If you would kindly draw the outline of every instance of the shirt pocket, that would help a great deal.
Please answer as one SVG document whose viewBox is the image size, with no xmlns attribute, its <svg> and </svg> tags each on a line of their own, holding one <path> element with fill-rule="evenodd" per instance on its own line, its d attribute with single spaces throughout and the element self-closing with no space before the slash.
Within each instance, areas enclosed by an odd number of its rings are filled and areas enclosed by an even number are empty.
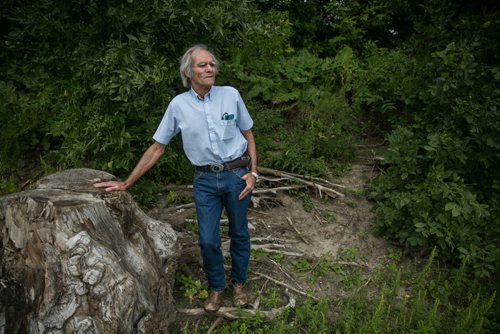
<svg viewBox="0 0 500 334">
<path fill-rule="evenodd" d="M 237 125 L 236 127 L 236 123 L 234 119 L 230 119 L 232 120 L 221 120 L 221 126 L 222 140 L 227 140 L 231 139 L 235 136 Z"/>
</svg>

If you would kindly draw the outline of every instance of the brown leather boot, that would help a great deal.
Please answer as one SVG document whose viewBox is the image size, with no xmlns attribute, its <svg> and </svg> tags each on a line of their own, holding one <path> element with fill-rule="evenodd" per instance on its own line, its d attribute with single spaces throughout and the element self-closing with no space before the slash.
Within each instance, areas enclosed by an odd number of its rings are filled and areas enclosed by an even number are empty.
<svg viewBox="0 0 500 334">
<path fill-rule="evenodd" d="M 212 291 L 207 299 L 204 303 L 204 307 L 205 311 L 210 312 L 217 312 L 221 306 L 222 302 L 222 297 L 223 291 Z"/>
<path fill-rule="evenodd" d="M 247 305 L 247 295 L 244 288 L 243 284 L 239 283 L 235 284 L 234 283 L 233 292 L 233 304 L 236 306 L 243 306 Z"/>
</svg>

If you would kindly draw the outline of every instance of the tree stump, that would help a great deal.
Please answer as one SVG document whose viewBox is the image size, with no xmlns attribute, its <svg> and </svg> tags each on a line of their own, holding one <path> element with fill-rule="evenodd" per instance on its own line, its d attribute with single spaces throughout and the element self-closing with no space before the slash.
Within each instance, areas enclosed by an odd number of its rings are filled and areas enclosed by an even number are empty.
<svg viewBox="0 0 500 334">
<path fill-rule="evenodd" d="M 175 232 L 169 224 L 152 219 L 142 211 L 127 192 L 107 192 L 93 187 L 94 181 L 115 179 L 110 173 L 88 169 L 72 169 L 51 175 L 40 180 L 35 189 L 0 197 L 0 332 L 13 333 L 23 332 L 38 333 L 167 333 L 169 324 L 176 318 L 172 293 L 179 248 Z"/>
</svg>

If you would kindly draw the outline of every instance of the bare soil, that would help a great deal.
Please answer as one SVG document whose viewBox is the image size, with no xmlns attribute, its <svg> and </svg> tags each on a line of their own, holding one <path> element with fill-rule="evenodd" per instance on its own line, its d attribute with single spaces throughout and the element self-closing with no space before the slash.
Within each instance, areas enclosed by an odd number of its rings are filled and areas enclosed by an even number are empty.
<svg viewBox="0 0 500 334">
<path fill-rule="evenodd" d="M 311 187 L 288 191 L 278 191 L 274 194 L 253 195 L 261 200 L 249 209 L 249 220 L 253 247 L 261 249 L 253 251 L 248 274 L 249 280 L 247 285 L 251 303 L 269 299 L 271 291 L 280 293 L 281 299 L 275 307 L 283 306 L 287 299 L 284 292 L 287 287 L 296 298 L 298 305 L 305 297 L 324 298 L 332 301 L 352 293 L 357 289 L 370 283 L 370 275 L 387 259 L 388 245 L 385 240 L 375 237 L 373 233 L 374 218 L 373 205 L 366 197 L 366 192 L 369 181 L 377 175 L 379 171 L 371 154 L 365 155 L 343 177 L 328 177 L 330 182 L 343 186 L 335 189 L 346 196 L 333 198 L 322 196 Z M 194 208 L 182 208 L 175 211 L 175 206 L 179 207 L 180 203 L 172 204 L 160 199 L 157 206 L 147 213 L 154 218 L 169 222 L 179 234 L 183 247 L 179 270 L 192 278 L 205 282 L 198 249 L 196 231 L 192 230 L 195 215 Z M 202 308 L 203 298 L 195 296 L 188 300 L 179 287 L 176 293 L 176 301 L 179 308 Z M 190 190 L 186 187 L 171 187 L 180 198 L 189 198 Z M 231 292 L 228 287 L 225 292 L 223 306 L 231 306 Z M 268 188 L 273 186 L 270 182 L 266 182 L 267 175 L 263 175 L 263 179 L 256 189 Z M 227 233 L 223 224 L 222 233 L 223 241 L 227 241 Z M 226 261 L 228 278 L 230 267 L 230 257 L 226 256 Z M 210 323 L 210 315 L 203 315 L 204 321 Z M 185 322 L 188 318 L 179 317 L 179 322 Z M 265 309 L 267 304 L 261 302 L 260 308 Z"/>
<path fill-rule="evenodd" d="M 373 235 L 374 218 L 373 205 L 365 196 L 368 184 L 379 172 L 372 152 L 367 150 L 345 175 L 340 177 L 330 176 L 327 180 L 341 186 L 332 188 L 345 195 L 332 198 L 318 192 L 313 186 L 286 191 L 281 190 L 274 193 L 255 194 L 253 203 L 249 209 L 249 218 L 253 249 L 249 269 L 247 286 L 251 307 L 258 306 L 263 311 L 286 305 L 291 294 L 296 298 L 298 307 L 307 298 L 326 298 L 334 306 L 339 299 L 355 293 L 362 287 L 369 287 L 373 284 L 372 275 L 387 260 L 389 244 L 384 240 Z M 182 253 L 178 266 L 178 271 L 202 284 L 201 292 L 206 287 L 197 242 L 195 215 L 189 186 L 168 185 L 166 193 L 159 195 L 157 203 L 148 213 L 150 217 L 170 223 L 178 234 L 182 247 Z M 216 323 L 217 317 L 208 313 L 190 317 L 179 312 L 176 327 L 170 331 L 176 334 L 186 324 L 195 329 L 206 328 Z M 202 309 L 204 296 L 198 293 L 188 298 L 180 283 L 173 292 L 178 309 Z M 277 177 L 264 174 L 256 189 L 262 190 L 284 185 L 297 186 L 293 181 L 278 184 Z M 232 307 L 229 279 L 228 286 L 225 292 L 223 306 Z M 223 249 L 227 246 L 227 228 L 222 225 Z M 226 256 L 226 277 L 229 277 L 230 257 Z M 172 202 L 168 190 L 176 193 L 176 200 Z M 13 296 L 4 296 L 3 302 L 8 299 Z"/>
</svg>

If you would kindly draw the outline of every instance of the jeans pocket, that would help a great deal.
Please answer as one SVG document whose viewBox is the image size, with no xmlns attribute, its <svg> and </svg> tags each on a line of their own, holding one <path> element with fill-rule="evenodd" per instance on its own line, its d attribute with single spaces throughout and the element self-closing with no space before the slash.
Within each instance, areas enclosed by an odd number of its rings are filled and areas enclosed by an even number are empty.
<svg viewBox="0 0 500 334">
<path fill-rule="evenodd" d="M 196 170 L 193 177 L 193 181 L 195 181 L 202 177 L 205 173 L 205 171 L 202 171 Z"/>
<path fill-rule="evenodd" d="M 248 173 L 248 168 L 244 167 L 238 167 L 240 168 L 236 168 L 229 170 L 240 179 L 247 173 Z"/>
</svg>

